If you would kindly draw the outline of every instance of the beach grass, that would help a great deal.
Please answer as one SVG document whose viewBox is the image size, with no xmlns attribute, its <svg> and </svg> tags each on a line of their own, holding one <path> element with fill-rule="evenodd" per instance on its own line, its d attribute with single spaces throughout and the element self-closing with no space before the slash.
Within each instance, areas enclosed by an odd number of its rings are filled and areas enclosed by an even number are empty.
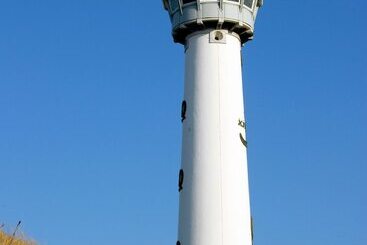
<svg viewBox="0 0 367 245">
<path fill-rule="evenodd" d="M 18 234 L 12 233 L 14 234 L 9 234 L 4 231 L 0 229 L 0 245 L 37 245 L 37 243 L 29 239 L 26 239 L 24 235 L 20 234 L 16 233 Z"/>
</svg>

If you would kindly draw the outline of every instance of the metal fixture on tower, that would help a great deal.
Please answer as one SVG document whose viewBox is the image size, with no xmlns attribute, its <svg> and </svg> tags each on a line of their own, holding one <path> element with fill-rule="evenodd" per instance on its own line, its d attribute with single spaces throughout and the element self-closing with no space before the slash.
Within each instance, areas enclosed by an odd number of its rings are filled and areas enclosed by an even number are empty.
<svg viewBox="0 0 367 245">
<path fill-rule="evenodd" d="M 163 0 L 164 8 L 168 11 L 172 25 L 172 33 L 174 41 L 185 45 L 185 76 L 184 97 L 181 110 L 181 118 L 183 129 L 181 168 L 179 174 L 178 188 L 180 197 L 178 241 L 175 245 L 252 245 L 252 222 L 250 208 L 247 163 L 246 121 L 244 115 L 242 82 L 241 49 L 242 45 L 253 38 L 255 21 L 258 9 L 262 6 L 263 0 Z"/>
</svg>

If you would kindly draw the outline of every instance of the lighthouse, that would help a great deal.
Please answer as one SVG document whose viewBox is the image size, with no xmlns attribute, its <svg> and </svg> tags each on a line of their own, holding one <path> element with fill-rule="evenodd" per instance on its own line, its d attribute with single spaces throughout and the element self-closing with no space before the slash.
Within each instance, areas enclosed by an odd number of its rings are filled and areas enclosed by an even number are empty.
<svg viewBox="0 0 367 245">
<path fill-rule="evenodd" d="M 252 221 L 250 208 L 247 157 L 246 122 L 244 111 L 242 77 L 241 47 L 249 40 L 253 38 L 255 21 L 258 10 L 262 5 L 262 0 L 163 0 L 164 8 L 168 11 L 172 26 L 172 35 L 175 42 L 184 45 L 185 59 L 185 71 L 184 94 L 181 107 L 182 137 L 182 154 L 178 180 L 179 202 L 179 219 L 177 245 L 251 245 L 253 241 Z"/>
</svg>

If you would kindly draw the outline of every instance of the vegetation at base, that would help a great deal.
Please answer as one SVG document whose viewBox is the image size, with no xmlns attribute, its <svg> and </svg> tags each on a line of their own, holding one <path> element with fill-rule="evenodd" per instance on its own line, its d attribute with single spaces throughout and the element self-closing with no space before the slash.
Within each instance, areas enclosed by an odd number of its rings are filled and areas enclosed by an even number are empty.
<svg viewBox="0 0 367 245">
<path fill-rule="evenodd" d="M 16 233 L 20 224 L 20 221 L 13 233 L 11 235 L 7 233 L 2 230 L 3 224 L 0 228 L 0 245 L 37 245 L 35 242 L 24 238 Z"/>
</svg>

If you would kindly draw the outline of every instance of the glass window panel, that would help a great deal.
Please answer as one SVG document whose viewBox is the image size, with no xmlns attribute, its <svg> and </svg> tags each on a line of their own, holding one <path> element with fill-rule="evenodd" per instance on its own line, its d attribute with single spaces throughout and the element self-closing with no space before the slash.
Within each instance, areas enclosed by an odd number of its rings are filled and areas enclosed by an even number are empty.
<svg viewBox="0 0 367 245">
<path fill-rule="evenodd" d="M 244 5 L 247 6 L 247 7 L 252 9 L 252 7 L 254 0 L 244 0 Z"/>
<path fill-rule="evenodd" d="M 183 0 L 183 2 L 182 0 L 183 4 L 192 3 L 192 2 L 196 2 L 196 0 Z"/>
<path fill-rule="evenodd" d="M 180 0 L 170 0 L 170 3 L 171 11 L 173 11 L 177 10 L 179 6 L 179 2 L 178 1 Z"/>
</svg>

